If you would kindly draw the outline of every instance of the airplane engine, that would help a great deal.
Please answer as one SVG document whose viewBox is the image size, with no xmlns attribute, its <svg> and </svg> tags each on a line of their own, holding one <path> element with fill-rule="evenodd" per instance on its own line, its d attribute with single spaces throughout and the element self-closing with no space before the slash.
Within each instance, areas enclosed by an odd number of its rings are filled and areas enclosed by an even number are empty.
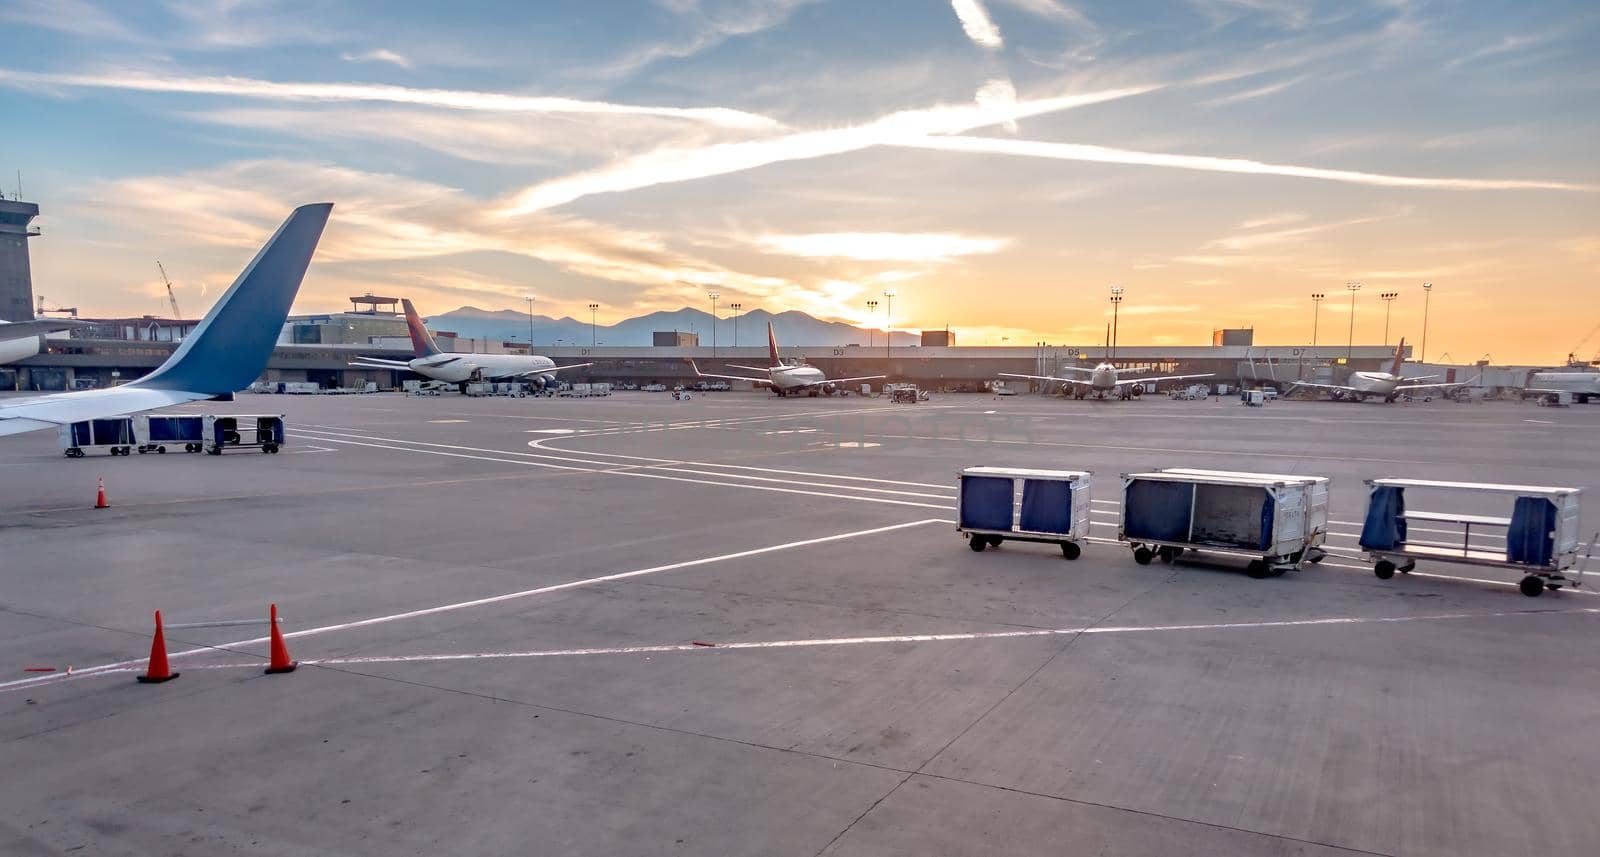
<svg viewBox="0 0 1600 857">
<path fill-rule="evenodd" d="M 1133 398 L 1138 398 L 1142 396 L 1144 391 L 1142 384 L 1134 384 L 1130 385 L 1130 393 Z"/>
<path fill-rule="evenodd" d="M 44 336 L 34 336 L 21 339 L 0 340 L 0 364 L 23 359 L 41 353 Z"/>
<path fill-rule="evenodd" d="M 548 374 L 535 377 L 531 383 L 534 388 L 537 392 L 555 392 L 559 386 L 559 382 L 553 374 Z"/>
</svg>

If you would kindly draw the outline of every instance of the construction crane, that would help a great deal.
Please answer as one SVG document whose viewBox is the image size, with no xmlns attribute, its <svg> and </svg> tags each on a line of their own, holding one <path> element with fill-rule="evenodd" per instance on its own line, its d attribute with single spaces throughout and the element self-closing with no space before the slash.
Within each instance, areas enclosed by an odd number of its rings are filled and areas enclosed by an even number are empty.
<svg viewBox="0 0 1600 857">
<path fill-rule="evenodd" d="M 46 309 L 46 297 L 40 294 L 37 299 L 36 317 L 43 317 L 48 313 L 66 313 L 76 319 L 79 310 L 75 307 L 69 308 L 63 307 Z"/>
<path fill-rule="evenodd" d="M 161 263 L 157 259 L 157 265 L 165 286 L 173 314 L 174 321 L 183 319 L 182 315 L 175 297 L 174 289 Z"/>
<path fill-rule="evenodd" d="M 1591 339 L 1598 333 L 1600 333 L 1600 324 L 1597 324 L 1575 345 L 1569 350 L 1567 364 L 1574 366 L 1584 364 L 1577 357 L 1578 354 Z M 1590 362 L 1600 362 L 1600 354 L 1597 354 L 1595 359 Z"/>
</svg>

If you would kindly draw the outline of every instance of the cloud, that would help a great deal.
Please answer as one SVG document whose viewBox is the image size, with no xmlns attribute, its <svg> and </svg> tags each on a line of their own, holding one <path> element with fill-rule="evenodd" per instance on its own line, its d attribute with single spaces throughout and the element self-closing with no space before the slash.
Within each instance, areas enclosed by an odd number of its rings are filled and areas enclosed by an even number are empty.
<svg viewBox="0 0 1600 857">
<path fill-rule="evenodd" d="M 1217 249 L 1236 252 L 1247 251 L 1269 246 L 1297 241 L 1318 233 L 1369 223 L 1392 219 L 1401 215 L 1397 213 L 1349 219 L 1342 221 L 1266 231 L 1248 231 L 1244 234 L 1228 236 L 1207 242 L 1205 249 Z"/>
<path fill-rule="evenodd" d="M 379 62 L 392 64 L 408 70 L 413 67 L 412 62 L 403 55 L 387 49 L 379 48 L 358 54 L 345 52 L 340 56 L 344 61 L 360 63 Z"/>
<path fill-rule="evenodd" d="M 709 6 L 697 0 L 657 0 L 657 5 L 683 18 L 694 27 L 694 32 L 681 39 L 663 41 L 636 49 L 614 61 L 596 66 L 587 66 L 573 73 L 576 77 L 607 79 L 626 76 L 660 60 L 688 58 L 717 46 L 732 38 L 753 34 L 783 24 L 797 8 L 821 0 L 743 0 L 721 3 Z"/>
<path fill-rule="evenodd" d="M 516 216 L 560 206 L 593 194 L 612 193 L 729 174 L 772 164 L 847 153 L 882 145 L 911 145 L 931 134 L 950 134 L 1014 122 L 1019 119 L 1133 96 L 1159 89 L 1159 85 L 1143 85 L 1094 92 L 1005 101 L 992 97 L 983 102 L 898 111 L 861 125 L 793 133 L 768 138 L 717 144 L 695 148 L 664 148 L 620 160 L 606 166 L 537 184 L 510 196 L 499 208 L 502 216 Z"/>
<path fill-rule="evenodd" d="M 1581 192 L 1600 192 L 1600 185 L 1544 180 L 1450 178 L 1446 177 L 1416 177 L 1267 163 L 1244 159 L 1145 152 L 1093 145 L 961 136 L 926 136 L 899 140 L 887 144 L 945 151 L 1010 155 L 1090 162 L 1148 166 L 1225 173 L 1281 176 L 1388 187 L 1471 191 L 1492 190 L 1551 190 Z"/>
<path fill-rule="evenodd" d="M 851 232 L 790 235 L 777 234 L 757 236 L 755 243 L 769 250 L 803 257 L 845 259 L 864 261 L 922 262 L 927 263 L 944 262 L 959 256 L 996 253 L 1005 248 L 1011 242 L 1004 238 L 977 237 L 946 233 L 891 233 Z"/>
<path fill-rule="evenodd" d="M 999 29 L 993 22 L 980 0 L 951 0 L 952 7 L 966 35 L 978 46 L 992 50 L 1000 49 L 1003 45 L 1003 40 Z"/>
<path fill-rule="evenodd" d="M 9 0 L 0 7 L 0 21 L 48 29 L 88 38 L 122 41 L 138 41 L 140 37 L 116 18 L 101 8 L 84 0 Z"/>
<path fill-rule="evenodd" d="M 780 127 L 778 122 L 764 116 L 728 108 L 688 108 L 633 105 L 547 96 L 527 96 L 494 92 L 414 88 L 393 85 L 352 83 L 290 83 L 235 77 L 209 77 L 161 76 L 129 71 L 104 74 L 59 74 L 0 69 L 0 84 L 129 90 L 148 92 L 230 96 L 285 101 L 320 102 L 386 102 L 460 110 L 514 113 L 661 116 L 750 130 L 770 130 Z"/>
<path fill-rule="evenodd" d="M 1224 96 L 1200 102 L 1200 106 L 1207 107 L 1216 107 L 1266 97 L 1286 90 L 1308 79 L 1308 75 L 1302 75 L 1290 79 Z"/>
</svg>

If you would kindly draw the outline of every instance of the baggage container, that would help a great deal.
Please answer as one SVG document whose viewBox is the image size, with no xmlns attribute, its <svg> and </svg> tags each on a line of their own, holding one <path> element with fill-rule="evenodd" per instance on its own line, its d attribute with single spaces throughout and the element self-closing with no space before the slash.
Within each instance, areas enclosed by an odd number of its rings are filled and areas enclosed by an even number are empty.
<svg viewBox="0 0 1600 857">
<path fill-rule="evenodd" d="M 968 539 L 972 550 L 981 551 L 990 546 L 998 546 L 1007 539 L 1058 544 L 1067 560 L 1077 559 L 1081 552 L 1078 541 L 1088 536 L 1091 472 L 997 467 L 970 467 L 960 471 L 958 483 L 958 531 Z"/>
<path fill-rule="evenodd" d="M 133 421 L 129 416 L 76 422 L 60 426 L 58 430 L 58 440 L 65 456 L 71 458 L 82 458 L 91 452 L 104 452 L 113 456 L 125 456 L 131 454 L 136 442 L 133 427 Z"/>
<path fill-rule="evenodd" d="M 200 415 L 172 414 L 139 414 L 132 417 L 134 435 L 137 445 L 137 451 L 141 454 L 152 452 L 163 454 L 171 447 L 175 450 L 181 448 L 184 452 L 197 453 L 203 449 L 204 431 L 204 417 Z"/>
<path fill-rule="evenodd" d="M 220 455 L 226 449 L 256 448 L 265 453 L 277 454 L 285 440 L 283 415 L 205 415 L 204 420 L 204 448 L 209 455 Z"/>
<path fill-rule="evenodd" d="M 1408 479 L 1372 479 L 1360 542 L 1380 579 L 1391 579 L 1396 571 L 1411 572 L 1419 559 L 1511 569 L 1520 575 L 1519 590 L 1530 597 L 1565 586 L 1580 587 L 1583 574 L 1566 575 L 1576 564 L 1580 544 L 1581 488 L 1456 482 Z M 1426 511 L 1408 504 L 1420 495 L 1444 511 Z M 1510 515 L 1482 514 L 1497 507 Z M 1445 528 L 1460 527 L 1459 539 Z M 1411 522 L 1424 523 L 1413 529 Z"/>
<path fill-rule="evenodd" d="M 1256 473 L 1185 468 L 1176 468 L 1124 475 L 1119 539 L 1129 544 L 1137 563 L 1147 564 L 1156 557 L 1168 563 L 1187 550 L 1248 559 L 1247 572 L 1256 579 L 1298 568 L 1306 562 L 1319 562 L 1326 555 L 1321 546 L 1327 534 L 1330 479 L 1326 477 Z"/>
</svg>

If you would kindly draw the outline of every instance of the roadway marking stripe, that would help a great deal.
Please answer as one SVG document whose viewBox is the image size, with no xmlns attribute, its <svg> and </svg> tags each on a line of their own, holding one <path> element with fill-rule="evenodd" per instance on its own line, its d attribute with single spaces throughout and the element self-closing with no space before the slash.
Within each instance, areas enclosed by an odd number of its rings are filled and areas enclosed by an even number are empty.
<svg viewBox="0 0 1600 857">
<path fill-rule="evenodd" d="M 1078 627 L 1000 631 L 886 635 L 734 642 L 650 644 L 644 645 L 537 650 L 302 659 L 298 662 L 307 666 L 343 666 L 540 658 L 576 656 L 712 652 L 939 642 L 979 641 L 1077 635 L 1268 629 L 1279 628 L 1409 623 L 1532 616 L 1600 614 L 1600 608 L 1574 608 L 1570 609 L 1538 609 L 1476 613 L 1452 613 L 1391 617 L 1336 617 L 1313 619 L 1159 625 Z M 193 666 L 200 669 L 260 668 L 260 661 Z M 123 672 L 137 672 L 136 668 L 120 667 L 92 672 L 91 676 Z"/>
<path fill-rule="evenodd" d="M 388 623 L 516 600 L 593 585 L 716 563 L 938 523 L 948 523 L 941 519 L 924 519 L 909 522 L 790 542 L 731 553 L 578 580 L 438 606 L 284 633 L 284 638 L 299 638 Z M 191 648 L 169 654 L 169 659 L 265 643 L 270 637 L 256 637 L 217 645 Z M 135 668 L 146 660 L 142 658 L 76 669 L 72 677 L 88 676 L 110 671 Z M 0 682 L 0 692 L 47 683 L 49 678 L 67 679 L 66 674 Z"/>
</svg>

